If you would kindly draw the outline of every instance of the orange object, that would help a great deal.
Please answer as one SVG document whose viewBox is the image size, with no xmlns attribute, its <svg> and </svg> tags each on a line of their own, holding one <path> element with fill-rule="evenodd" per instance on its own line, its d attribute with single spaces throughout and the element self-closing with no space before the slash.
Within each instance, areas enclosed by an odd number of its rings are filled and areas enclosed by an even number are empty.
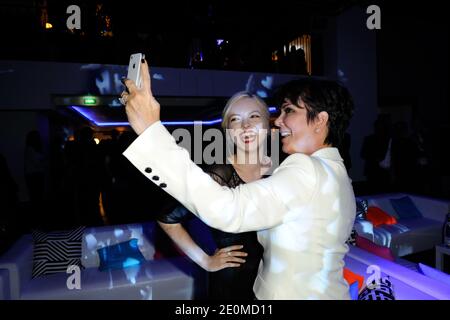
<svg viewBox="0 0 450 320">
<path fill-rule="evenodd" d="M 353 272 L 347 268 L 344 267 L 343 272 L 344 279 L 348 282 L 349 286 L 355 282 L 356 280 L 358 283 L 358 291 L 361 290 L 362 287 L 364 283 L 364 277 L 360 275 Z"/>
<path fill-rule="evenodd" d="M 385 224 L 389 225 L 396 224 L 397 222 L 396 218 L 390 215 L 378 207 L 370 206 L 367 211 L 366 218 L 368 220 L 372 223 L 374 227 L 378 227 L 380 225 Z"/>
</svg>

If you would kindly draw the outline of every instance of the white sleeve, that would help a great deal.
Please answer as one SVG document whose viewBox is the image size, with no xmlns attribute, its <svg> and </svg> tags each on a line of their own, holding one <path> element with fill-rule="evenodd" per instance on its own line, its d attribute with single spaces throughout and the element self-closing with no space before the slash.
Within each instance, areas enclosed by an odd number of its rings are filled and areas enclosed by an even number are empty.
<svg viewBox="0 0 450 320">
<path fill-rule="evenodd" d="M 174 139 L 161 123 L 157 122 L 145 130 L 128 148 L 123 154 L 139 170 L 153 182 L 162 188 L 210 226 L 228 232 L 239 232 L 260 230 L 276 226 L 284 222 L 288 219 L 295 219 L 297 209 L 307 205 L 315 189 L 316 181 L 314 166 L 308 156 L 298 154 L 282 163 L 270 177 L 250 183 L 241 185 L 233 189 L 221 186 L 192 161 L 187 150 L 178 146 Z"/>
</svg>

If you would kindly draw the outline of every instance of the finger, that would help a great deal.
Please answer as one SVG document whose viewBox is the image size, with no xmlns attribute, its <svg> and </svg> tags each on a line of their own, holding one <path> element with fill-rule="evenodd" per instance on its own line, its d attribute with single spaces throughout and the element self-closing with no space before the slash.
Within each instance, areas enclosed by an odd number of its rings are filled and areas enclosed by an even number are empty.
<svg viewBox="0 0 450 320">
<path fill-rule="evenodd" d="M 236 256 L 243 257 L 248 256 L 248 253 L 240 251 L 229 251 L 227 252 L 222 252 L 221 254 L 224 256 Z"/>
<path fill-rule="evenodd" d="M 221 249 L 225 251 L 230 251 L 242 249 L 243 247 L 243 245 L 234 245 L 230 246 L 227 247 Z"/>
<path fill-rule="evenodd" d="M 120 80 L 125 87 L 125 91 L 123 92 L 129 93 L 129 91 L 125 84 L 126 77 L 122 77 Z"/>
<path fill-rule="evenodd" d="M 150 69 L 149 71 L 148 63 L 144 60 L 146 59 L 142 59 L 141 66 L 141 73 L 143 85 L 143 88 L 149 90 L 150 95 L 152 95 L 151 82 Z"/>
<path fill-rule="evenodd" d="M 246 260 L 239 258 L 235 257 L 231 257 L 227 262 L 232 262 L 241 263 L 241 264 L 246 262 Z"/>
<path fill-rule="evenodd" d="M 232 254 L 234 256 L 239 256 L 243 257 L 248 256 L 248 253 L 240 251 L 233 251 Z"/>
<path fill-rule="evenodd" d="M 237 263 L 227 263 L 223 266 L 226 267 L 238 267 L 241 265 Z"/>
<path fill-rule="evenodd" d="M 124 82 L 124 83 L 128 90 L 130 94 L 132 94 L 138 91 L 139 90 L 136 85 L 134 81 L 130 79 L 126 79 Z"/>
</svg>

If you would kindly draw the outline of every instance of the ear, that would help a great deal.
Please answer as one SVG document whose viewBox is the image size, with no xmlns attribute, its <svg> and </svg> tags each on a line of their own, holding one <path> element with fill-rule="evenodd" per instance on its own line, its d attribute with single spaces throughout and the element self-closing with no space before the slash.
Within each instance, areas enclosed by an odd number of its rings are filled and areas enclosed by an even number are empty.
<svg viewBox="0 0 450 320">
<path fill-rule="evenodd" d="M 326 111 L 322 111 L 317 115 L 315 123 L 315 129 L 318 133 L 319 132 L 327 128 L 329 117 L 328 113 Z"/>
</svg>

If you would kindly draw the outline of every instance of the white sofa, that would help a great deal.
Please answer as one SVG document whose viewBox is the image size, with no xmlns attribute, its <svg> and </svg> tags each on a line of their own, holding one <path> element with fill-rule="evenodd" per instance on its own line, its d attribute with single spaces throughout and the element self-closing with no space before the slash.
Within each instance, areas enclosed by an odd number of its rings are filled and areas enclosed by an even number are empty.
<svg viewBox="0 0 450 320">
<path fill-rule="evenodd" d="M 361 219 L 356 219 L 355 224 L 355 230 L 361 236 L 366 238 L 379 245 L 390 248 L 395 257 L 399 257 L 434 248 L 438 244 L 442 243 L 442 230 L 446 215 L 449 209 L 450 201 L 435 199 L 424 196 L 410 194 L 396 193 L 394 194 L 384 194 L 369 196 L 357 197 L 358 200 L 364 199 L 368 200 L 368 205 L 379 207 L 387 213 L 397 218 L 397 224 L 393 225 L 382 225 L 378 227 L 374 227 L 369 221 Z M 400 219 L 391 204 L 390 199 L 397 199 L 405 196 L 409 196 L 417 208 L 422 214 L 423 218 Z"/>
<path fill-rule="evenodd" d="M 118 299 L 122 300 L 159 299 L 192 299 L 194 292 L 194 280 L 191 274 L 191 263 L 184 258 L 153 260 L 155 249 L 153 245 L 155 223 L 147 223 L 91 228 L 87 228 L 83 234 L 82 253 L 82 265 L 86 268 L 81 270 L 81 289 L 68 289 L 67 280 L 70 275 L 64 272 L 41 276 L 32 279 L 33 257 L 33 241 L 31 235 L 23 235 L 0 259 L 0 299 L 56 299 L 60 300 L 71 299 Z M 116 270 L 102 272 L 98 270 L 99 262 L 97 250 L 106 245 L 111 245 L 131 239 L 137 237 L 139 249 L 147 260 L 139 265 Z"/>
<path fill-rule="evenodd" d="M 59 299 L 119 299 L 123 300 L 138 299 L 192 299 L 194 294 L 194 280 L 191 273 L 192 262 L 182 258 L 167 260 L 151 260 L 155 250 L 152 244 L 155 224 L 143 225 L 134 225 L 112 226 L 87 229 L 84 234 L 83 245 L 83 264 L 89 266 L 81 271 L 81 290 L 68 290 L 66 283 L 69 274 L 60 273 L 38 277 L 31 279 L 33 248 L 31 235 L 25 235 L 18 240 L 9 251 L 0 257 L 0 300 L 19 299 L 46 299 L 50 300 Z M 346 267 L 352 271 L 368 278 L 367 268 L 372 265 L 379 266 L 382 274 L 390 276 L 394 289 L 396 299 L 450 299 L 450 286 L 444 284 L 413 271 L 403 266 L 376 256 L 351 245 L 345 259 Z M 98 267 L 98 259 L 94 252 L 105 244 L 112 244 L 128 240 L 131 237 L 139 239 L 139 246 L 145 257 L 149 260 L 140 266 L 106 272 L 99 272 Z"/>
</svg>

